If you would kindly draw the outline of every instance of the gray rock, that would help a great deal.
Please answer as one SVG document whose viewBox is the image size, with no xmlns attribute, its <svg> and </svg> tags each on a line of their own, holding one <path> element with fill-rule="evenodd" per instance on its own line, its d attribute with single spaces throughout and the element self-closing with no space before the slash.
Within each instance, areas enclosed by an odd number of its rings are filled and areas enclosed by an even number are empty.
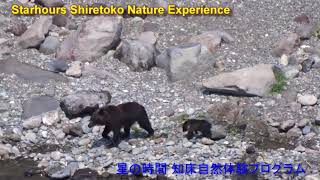
<svg viewBox="0 0 320 180">
<path fill-rule="evenodd" d="M 24 32 L 19 38 L 18 40 L 18 44 L 23 48 L 31 48 L 36 47 L 41 44 L 42 41 L 45 40 L 45 34 L 47 34 L 52 23 L 52 18 L 49 16 L 41 16 L 38 20 L 34 22 L 31 27 Z"/>
<path fill-rule="evenodd" d="M 303 61 L 301 65 L 302 65 L 302 72 L 306 73 L 310 71 L 315 62 L 315 60 L 313 59 L 307 59 Z"/>
<path fill-rule="evenodd" d="M 204 138 L 206 137 L 202 138 L 201 139 L 201 143 L 205 145 L 210 145 L 214 144 L 214 141 L 208 138 Z"/>
<path fill-rule="evenodd" d="M 280 127 L 281 130 L 286 132 L 287 131 L 295 126 L 295 121 L 293 120 L 289 120 L 282 122 L 282 123 Z"/>
<path fill-rule="evenodd" d="M 302 134 L 301 130 L 298 128 L 292 128 L 287 132 L 287 136 L 290 138 L 299 138 Z"/>
<path fill-rule="evenodd" d="M 227 133 L 224 127 L 219 125 L 213 125 L 211 128 L 211 136 L 213 140 L 217 140 L 224 139 L 227 135 Z"/>
<path fill-rule="evenodd" d="M 157 67 L 165 69 L 168 77 L 169 81 L 176 81 L 188 78 L 195 71 L 195 67 L 198 66 L 201 50 L 201 45 L 199 44 L 191 43 L 193 44 L 188 44 L 180 45 L 170 48 L 166 49 L 166 50 L 156 57 L 156 63 Z"/>
<path fill-rule="evenodd" d="M 55 72 L 65 72 L 69 67 L 65 60 L 53 60 L 49 62 L 48 65 L 50 71 Z"/>
<path fill-rule="evenodd" d="M 22 118 L 27 119 L 33 116 L 37 116 L 43 113 L 55 110 L 59 108 L 59 102 L 53 98 L 48 96 L 36 96 L 38 97 L 34 97 L 28 100 L 23 103 L 23 111 Z"/>
<path fill-rule="evenodd" d="M 68 164 L 65 168 L 50 175 L 48 175 L 52 178 L 61 179 L 67 178 L 73 176 L 76 171 L 77 170 L 79 166 L 77 162 L 72 162 Z"/>
<path fill-rule="evenodd" d="M 46 7 L 62 7 L 64 4 L 62 0 L 35 0 L 34 2 L 39 5 Z"/>
<path fill-rule="evenodd" d="M 289 57 L 285 54 L 283 54 L 280 59 L 279 62 L 280 65 L 287 66 L 289 63 Z"/>
<path fill-rule="evenodd" d="M 133 71 L 142 72 L 140 71 L 150 70 L 155 64 L 154 58 L 155 56 L 155 47 L 153 43 L 152 45 L 152 42 L 149 43 L 137 40 L 123 40 L 120 46 L 117 50 L 115 54 L 115 57 L 119 58 L 120 60 L 121 61 L 128 65 L 129 68 Z"/>
<path fill-rule="evenodd" d="M 298 77 L 299 73 L 299 67 L 297 66 L 286 66 L 288 67 L 283 67 L 281 71 L 282 71 L 283 75 L 288 79 L 292 79 Z"/>
<path fill-rule="evenodd" d="M 91 140 L 89 138 L 85 138 L 83 139 L 82 139 L 78 142 L 79 146 L 85 146 L 89 144 L 90 144 Z"/>
<path fill-rule="evenodd" d="M 55 137 L 59 140 L 60 140 L 64 139 L 65 135 L 64 131 L 60 129 L 56 130 L 52 130 L 52 132 L 54 136 Z"/>
<path fill-rule="evenodd" d="M 41 126 L 42 119 L 41 115 L 37 115 L 39 116 L 35 116 L 31 117 L 23 122 L 22 126 L 27 129 L 31 129 L 38 128 Z"/>
<path fill-rule="evenodd" d="M 22 22 L 16 21 L 17 22 L 13 22 L 11 26 L 9 26 L 6 30 L 6 32 L 9 32 L 15 35 L 16 36 L 20 36 L 27 30 L 27 26 Z"/>
<path fill-rule="evenodd" d="M 28 132 L 28 134 L 27 132 L 24 138 L 24 140 L 25 140 L 32 143 L 36 144 L 38 141 L 36 134 L 32 132 Z"/>
<path fill-rule="evenodd" d="M 56 57 L 59 59 L 66 60 L 88 61 L 92 61 L 104 55 L 107 51 L 115 48 L 119 44 L 120 40 L 120 36 L 122 29 L 121 18 L 118 16 L 95 16 L 94 18 L 86 22 L 75 32 L 70 34 L 62 43 L 59 49 L 58 49 Z"/>
<path fill-rule="evenodd" d="M 11 74 L 15 74 L 19 77 L 26 80 L 36 82 L 42 83 L 51 80 L 66 82 L 68 82 L 66 78 L 58 74 L 48 71 L 43 70 L 37 67 L 17 61 L 12 59 L 7 59 L 9 60 L 1 60 L 0 63 L 0 73 Z"/>
<path fill-rule="evenodd" d="M 58 110 L 54 110 L 54 111 L 47 112 L 43 114 L 42 119 L 43 124 L 48 125 L 46 126 L 51 126 L 59 122 L 60 121 L 59 114 Z"/>
<path fill-rule="evenodd" d="M 276 43 L 274 48 L 272 50 L 272 55 L 277 57 L 281 57 L 283 54 L 290 55 L 300 43 L 299 38 L 300 38 L 298 34 L 294 33 L 290 33 L 290 34 L 283 38 L 278 42 Z"/>
<path fill-rule="evenodd" d="M 52 23 L 53 24 L 59 27 L 66 27 L 66 26 L 68 22 L 68 17 L 65 15 L 59 14 L 57 14 L 53 16 Z"/>
<path fill-rule="evenodd" d="M 303 118 L 305 119 L 303 119 L 300 121 L 299 122 L 297 125 L 299 128 L 303 128 L 304 127 L 310 122 L 309 119 Z"/>
<path fill-rule="evenodd" d="M 269 64 L 260 64 L 253 67 L 245 68 L 231 72 L 223 73 L 213 77 L 207 79 L 203 81 L 202 86 L 204 93 L 212 93 L 233 95 L 248 96 L 263 96 L 270 92 L 271 86 L 276 82 L 275 77 L 273 71 L 273 66 Z"/>
<path fill-rule="evenodd" d="M 92 128 L 89 128 L 88 125 L 90 122 L 90 118 L 91 117 L 87 116 L 85 117 L 81 120 L 81 124 L 82 130 L 85 134 L 92 132 Z"/>
<path fill-rule="evenodd" d="M 133 149 L 132 148 L 127 142 L 123 141 L 118 145 L 120 146 L 118 146 L 120 150 L 127 152 L 129 152 Z"/>
<path fill-rule="evenodd" d="M 97 93 L 85 91 L 81 91 L 70 95 L 63 97 L 61 103 L 60 101 L 60 106 L 61 108 L 65 113 L 68 118 L 71 119 L 78 117 L 83 117 L 89 115 L 90 115 L 96 110 L 99 108 L 99 105 L 104 105 L 108 104 L 111 100 L 111 95 L 108 91 L 102 92 L 95 92 Z"/>
<path fill-rule="evenodd" d="M 67 76 L 76 77 L 81 77 L 82 73 L 82 63 L 83 62 L 75 61 L 71 63 L 70 67 L 66 70 L 66 74 Z"/>
<path fill-rule="evenodd" d="M 311 126 L 305 126 L 302 130 L 302 134 L 305 135 L 309 134 L 311 131 Z"/>
<path fill-rule="evenodd" d="M 201 44 L 201 48 L 206 48 L 205 50 L 201 50 L 204 51 L 208 50 L 212 53 L 214 53 L 215 52 L 217 47 L 220 46 L 221 42 L 232 42 L 235 40 L 229 34 L 223 31 L 206 31 L 208 32 L 203 32 L 202 34 L 192 37 L 189 41 L 192 43 L 199 43 Z"/>
<path fill-rule="evenodd" d="M 305 180 L 319 180 L 320 178 L 320 174 L 310 174 L 305 176 Z"/>
<path fill-rule="evenodd" d="M 58 48 L 60 44 L 60 42 L 58 38 L 53 36 L 48 36 L 40 46 L 39 52 L 40 51 L 42 53 L 47 55 L 55 53 Z"/>
<path fill-rule="evenodd" d="M 317 97 L 313 95 L 307 94 L 303 95 L 299 94 L 297 96 L 297 101 L 302 105 L 307 106 L 311 106 L 316 104 L 317 102 Z"/>
<path fill-rule="evenodd" d="M 77 137 L 81 137 L 84 133 L 82 130 L 82 128 L 80 124 L 73 124 L 69 125 L 63 127 L 63 132 L 67 135 L 69 135 Z"/>
</svg>

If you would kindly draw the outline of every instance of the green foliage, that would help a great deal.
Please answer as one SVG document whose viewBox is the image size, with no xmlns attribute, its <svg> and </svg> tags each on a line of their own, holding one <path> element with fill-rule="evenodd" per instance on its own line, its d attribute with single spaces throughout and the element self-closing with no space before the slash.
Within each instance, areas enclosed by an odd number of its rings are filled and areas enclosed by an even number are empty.
<svg viewBox="0 0 320 180">
<path fill-rule="evenodd" d="M 273 84 L 271 89 L 271 93 L 274 94 L 275 94 L 279 93 L 283 91 L 286 84 L 286 80 L 287 80 L 285 76 L 281 73 L 277 71 L 274 72 L 274 73 L 276 81 L 277 82 Z"/>
</svg>

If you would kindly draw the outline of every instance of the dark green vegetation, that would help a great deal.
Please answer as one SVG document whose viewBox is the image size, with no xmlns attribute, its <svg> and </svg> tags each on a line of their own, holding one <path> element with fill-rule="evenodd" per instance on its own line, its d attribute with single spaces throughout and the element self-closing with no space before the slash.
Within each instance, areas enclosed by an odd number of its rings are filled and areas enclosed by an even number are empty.
<svg viewBox="0 0 320 180">
<path fill-rule="evenodd" d="M 286 86 L 286 80 L 287 80 L 285 76 L 280 72 L 278 71 L 274 71 L 275 79 L 276 79 L 276 83 L 273 84 L 271 90 L 271 94 L 275 94 L 279 93 L 283 91 L 285 86 Z"/>
</svg>

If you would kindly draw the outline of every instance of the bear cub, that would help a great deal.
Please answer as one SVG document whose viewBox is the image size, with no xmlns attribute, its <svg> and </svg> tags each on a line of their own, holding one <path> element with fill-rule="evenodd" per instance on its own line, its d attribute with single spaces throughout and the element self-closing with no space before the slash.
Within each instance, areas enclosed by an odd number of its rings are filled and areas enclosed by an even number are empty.
<svg viewBox="0 0 320 180">
<path fill-rule="evenodd" d="M 202 136 L 205 137 L 212 139 L 211 138 L 211 126 L 212 126 L 208 121 L 204 120 L 188 119 L 190 120 L 188 120 L 184 122 L 182 127 L 184 132 L 188 131 L 187 135 L 186 136 L 189 141 L 193 136 L 195 134 L 198 132 L 201 132 Z"/>
<path fill-rule="evenodd" d="M 130 134 L 130 128 L 136 121 L 141 128 L 145 129 L 148 133 L 148 137 L 153 135 L 154 131 L 149 120 L 147 113 L 144 107 L 136 102 L 128 102 L 116 106 L 114 105 L 108 105 L 101 108 L 97 110 L 92 114 L 88 127 L 91 128 L 96 125 L 105 126 L 102 136 L 109 139 L 108 133 L 113 130 L 113 136 L 112 140 L 111 147 L 117 146 L 120 142 L 120 132 L 123 127 L 124 133 L 121 138 L 129 138 Z"/>
</svg>

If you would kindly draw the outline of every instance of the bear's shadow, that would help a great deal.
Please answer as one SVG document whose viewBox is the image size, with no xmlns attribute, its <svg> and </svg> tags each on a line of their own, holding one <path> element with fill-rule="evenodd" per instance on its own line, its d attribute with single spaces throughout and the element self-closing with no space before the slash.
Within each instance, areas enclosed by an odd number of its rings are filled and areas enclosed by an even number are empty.
<svg viewBox="0 0 320 180">
<path fill-rule="evenodd" d="M 111 138 L 112 140 L 113 133 L 110 133 L 109 136 L 109 140 L 108 138 L 104 138 L 102 137 L 99 139 L 94 141 L 92 145 L 92 148 L 96 148 L 102 146 L 108 147 L 111 143 Z M 147 138 L 148 133 L 141 131 L 137 131 L 139 132 L 131 132 L 130 137 L 128 138 L 121 138 L 120 144 L 123 141 L 128 142 L 129 138 L 130 139 Z"/>
</svg>

